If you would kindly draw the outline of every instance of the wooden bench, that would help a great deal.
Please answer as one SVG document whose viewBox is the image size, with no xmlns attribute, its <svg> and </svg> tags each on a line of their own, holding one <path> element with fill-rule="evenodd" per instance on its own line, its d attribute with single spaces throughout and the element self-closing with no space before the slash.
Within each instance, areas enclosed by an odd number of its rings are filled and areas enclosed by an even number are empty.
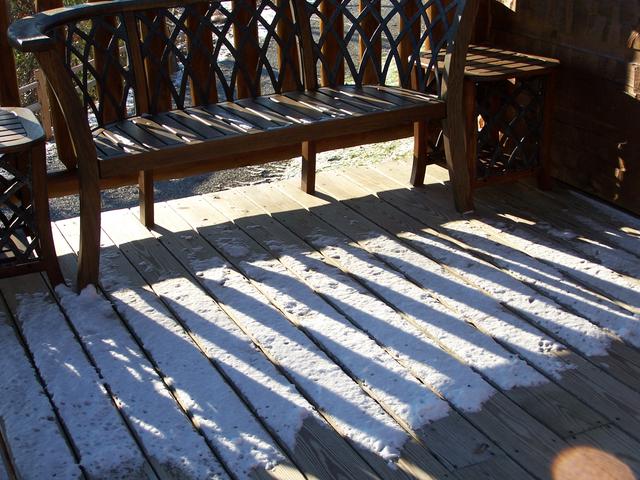
<svg viewBox="0 0 640 480">
<path fill-rule="evenodd" d="M 139 174 L 141 220 L 148 226 L 153 224 L 153 175 L 185 176 L 195 168 L 213 170 L 260 163 L 302 155 L 302 189 L 313 193 L 316 152 L 415 135 L 413 182 L 422 183 L 426 161 L 426 122 L 430 119 L 444 119 L 445 145 L 458 209 L 467 211 L 471 205 L 462 126 L 462 84 L 464 61 L 477 0 L 400 1 L 396 3 L 362 2 L 358 5 L 346 0 L 264 0 L 204 1 L 126 0 L 94 3 L 43 12 L 12 24 L 9 33 L 11 44 L 21 51 L 34 52 L 49 81 L 66 121 L 77 161 L 81 211 L 81 241 L 78 288 L 98 281 L 100 222 L 100 181 L 119 176 Z M 444 69 L 437 68 L 435 61 L 421 70 L 420 50 L 426 45 L 435 53 L 447 50 Z"/>
</svg>

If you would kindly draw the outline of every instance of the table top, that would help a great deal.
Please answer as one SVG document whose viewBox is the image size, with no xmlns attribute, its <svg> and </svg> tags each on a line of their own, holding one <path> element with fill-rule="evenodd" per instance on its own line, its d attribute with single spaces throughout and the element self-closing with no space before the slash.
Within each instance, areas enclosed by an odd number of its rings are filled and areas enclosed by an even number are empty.
<svg viewBox="0 0 640 480">
<path fill-rule="evenodd" d="M 40 124 L 34 114 L 29 109 L 16 107 L 0 107 L 0 154 L 13 153 L 25 150 L 32 144 L 44 140 L 44 132 Z"/>
<path fill-rule="evenodd" d="M 543 74 L 559 66 L 560 62 L 556 59 L 527 54 L 488 46 L 470 45 L 468 50 L 465 69 L 465 76 L 473 78 L 479 81 L 487 81 L 518 77 L 531 76 Z M 429 52 L 425 52 L 422 58 L 423 67 L 428 62 L 430 57 Z M 444 54 L 442 54 L 439 63 L 444 61 Z"/>
</svg>

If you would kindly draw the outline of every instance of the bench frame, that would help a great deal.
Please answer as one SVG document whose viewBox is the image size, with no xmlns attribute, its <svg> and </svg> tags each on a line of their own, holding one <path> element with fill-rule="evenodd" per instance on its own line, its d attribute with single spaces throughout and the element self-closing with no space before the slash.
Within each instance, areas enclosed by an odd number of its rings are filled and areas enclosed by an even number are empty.
<svg viewBox="0 0 640 480">
<path fill-rule="evenodd" d="M 119 170 L 99 161 L 87 112 L 87 95 L 81 100 L 70 75 L 65 51 L 69 46 L 58 32 L 83 19 L 108 18 L 120 15 L 128 31 L 144 32 L 144 26 L 137 26 L 143 10 L 151 16 L 175 7 L 200 6 L 205 10 L 223 2 L 148 0 L 126 0 L 115 2 L 101 2 L 47 11 L 14 23 L 8 33 L 14 48 L 34 53 L 50 85 L 68 126 L 77 165 L 81 211 L 80 249 L 77 288 L 97 283 L 99 275 L 100 217 L 100 181 L 138 173 L 142 221 L 148 226 L 153 226 L 153 180 L 156 175 L 164 178 L 185 176 L 194 171 L 210 171 L 289 158 L 294 154 L 302 154 L 302 189 L 314 193 L 315 155 L 321 151 L 414 136 L 414 161 L 410 180 L 416 187 L 423 184 L 427 162 L 427 120 L 442 119 L 445 151 L 450 174 L 456 208 L 464 213 L 473 209 L 468 168 L 466 163 L 463 100 L 463 83 L 465 59 L 479 0 L 451 0 L 401 1 L 400 34 L 395 53 L 401 86 L 424 91 L 436 80 L 436 93 L 440 100 L 430 109 L 399 110 L 362 116 L 357 119 L 306 125 L 289 131 L 296 133 L 289 137 L 286 128 L 278 140 L 266 134 L 264 143 L 238 140 L 223 154 L 209 155 L 216 140 L 189 147 L 189 156 L 168 155 L 159 149 L 156 162 L 148 158 L 142 163 L 132 154 L 119 164 Z M 291 91 L 315 92 L 322 86 L 341 86 L 344 82 L 344 65 L 357 87 L 386 84 L 387 68 L 379 61 L 381 38 L 388 32 L 381 28 L 380 2 L 361 2 L 361 16 L 353 23 L 351 32 L 343 32 L 343 13 L 350 19 L 348 10 L 335 13 L 347 3 L 343 0 L 290 0 L 290 13 L 277 12 L 295 32 L 295 44 L 287 43 L 279 51 L 278 65 L 285 78 L 276 78 L 275 93 Z M 128 67 L 132 69 L 137 114 L 175 111 L 170 98 L 150 100 L 151 84 L 163 84 L 149 68 L 143 76 L 145 60 L 138 45 L 127 51 Z M 251 13 L 262 0 L 234 0 L 231 16 L 236 40 L 249 31 L 257 38 L 258 22 L 251 23 Z M 260 84 L 241 71 L 230 82 L 227 99 L 260 97 Z M 419 73 L 420 51 L 424 43 L 431 44 L 434 51 L 446 47 L 445 68 Z M 128 118 L 126 113 L 104 101 L 107 87 L 104 83 L 98 93 L 103 95 L 97 116 L 99 125 Z M 354 34 L 353 28 L 360 38 L 359 59 L 354 60 L 339 38 Z M 424 36 L 416 32 L 428 6 L 441 13 Z M 246 56 L 240 61 L 256 65 L 261 54 L 244 45 L 235 52 L 229 43 L 232 54 Z M 309 19 L 315 13 L 330 30 L 314 37 Z M 196 105 L 218 103 L 217 95 L 208 99 L 191 83 Z M 288 4 L 288 0 L 275 0 L 277 7 Z M 281 31 L 279 22 L 276 34 L 287 34 L 286 28 Z M 180 110 L 181 98 L 173 98 Z M 345 136 L 345 127 L 354 130 Z M 106 61 L 96 55 L 95 62 Z"/>
</svg>

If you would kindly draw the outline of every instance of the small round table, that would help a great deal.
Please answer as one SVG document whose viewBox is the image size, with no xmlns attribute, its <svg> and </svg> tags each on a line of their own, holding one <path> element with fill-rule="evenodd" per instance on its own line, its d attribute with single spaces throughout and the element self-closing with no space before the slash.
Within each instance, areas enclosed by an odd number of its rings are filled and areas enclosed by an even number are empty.
<svg viewBox="0 0 640 480">
<path fill-rule="evenodd" d="M 464 85 L 465 128 L 467 139 L 467 158 L 472 188 L 499 182 L 514 180 L 537 172 L 540 188 L 550 188 L 550 147 L 556 75 L 559 60 L 487 46 L 470 45 L 466 59 Z M 437 142 L 433 149 L 431 162 L 438 161 L 441 149 Z M 423 67 L 429 64 L 430 57 L 426 52 L 422 60 Z M 445 62 L 443 55 L 439 62 Z"/>
<path fill-rule="evenodd" d="M 4 277 L 29 273 L 44 270 L 53 286 L 64 282 L 56 256 L 51 229 L 46 181 L 46 161 L 44 132 L 34 114 L 26 108 L 0 107 L 0 277 Z"/>
</svg>

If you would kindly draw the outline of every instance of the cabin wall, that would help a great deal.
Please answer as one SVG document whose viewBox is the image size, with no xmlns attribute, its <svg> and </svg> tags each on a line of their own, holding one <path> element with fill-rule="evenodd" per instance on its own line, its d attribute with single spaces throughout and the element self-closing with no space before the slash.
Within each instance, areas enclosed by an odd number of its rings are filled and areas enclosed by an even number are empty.
<svg viewBox="0 0 640 480">
<path fill-rule="evenodd" d="M 490 38 L 497 46 L 560 58 L 562 65 L 558 81 L 557 103 L 555 112 L 552 151 L 554 176 L 558 179 L 634 212 L 640 215 L 640 41 L 633 34 L 638 31 L 640 23 L 640 0 L 501 0 L 492 2 Z"/>
</svg>

